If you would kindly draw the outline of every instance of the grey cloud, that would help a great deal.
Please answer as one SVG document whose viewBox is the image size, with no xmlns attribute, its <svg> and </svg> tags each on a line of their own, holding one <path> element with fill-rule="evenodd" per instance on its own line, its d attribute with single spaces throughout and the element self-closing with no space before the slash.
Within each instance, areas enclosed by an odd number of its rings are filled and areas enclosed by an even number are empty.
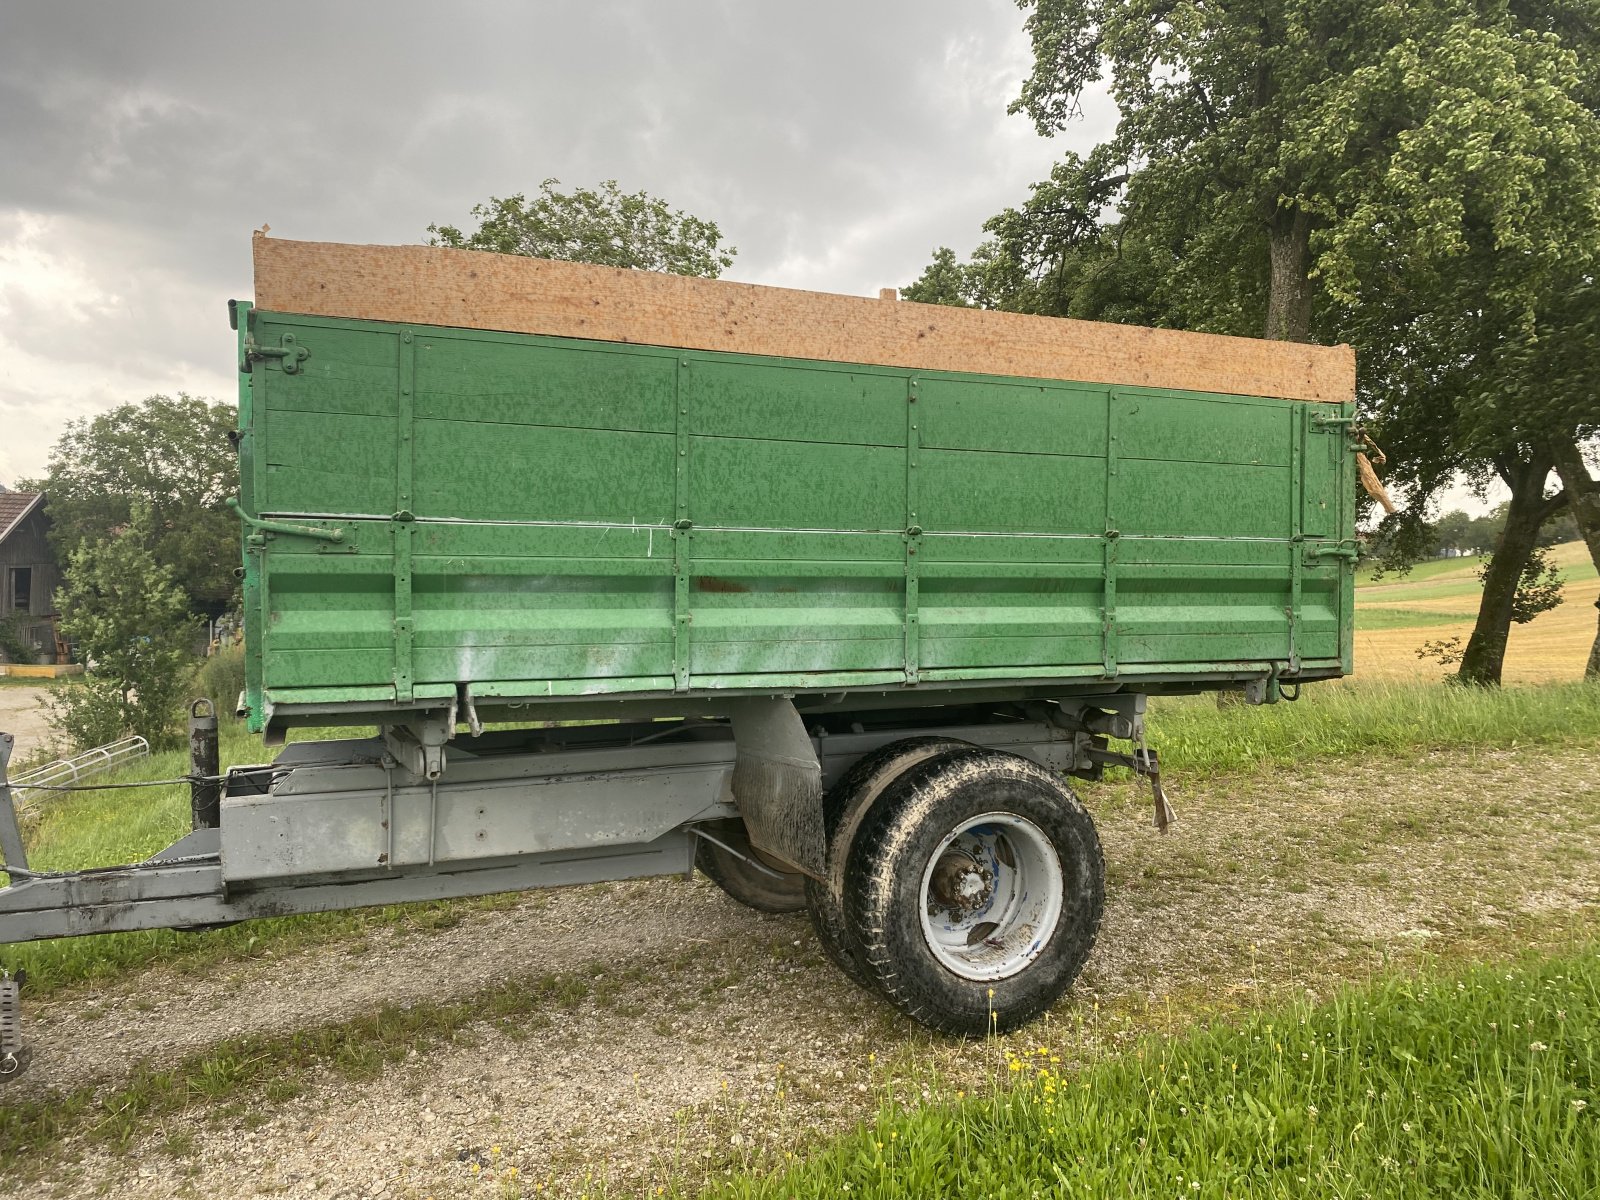
<svg viewBox="0 0 1600 1200">
<path fill-rule="evenodd" d="M 612 178 L 718 222 L 740 252 L 732 278 L 863 293 L 912 279 L 939 243 L 970 248 L 985 217 L 1021 199 L 1060 152 L 1003 112 L 1027 65 L 1019 12 L 1009 0 L 917 0 L 789 5 L 703 0 L 603 0 L 597 3 L 278 3 L 268 7 L 174 2 L 93 4 L 9 0 L 0 14 L 0 214 L 28 212 L 59 221 L 66 255 L 91 264 L 99 289 L 122 300 L 95 328 L 95 350 L 124 365 L 124 395 L 96 397 L 94 389 L 118 381 L 76 361 L 84 346 L 62 320 L 30 310 L 31 348 L 84 380 L 62 408 L 120 403 L 159 382 L 170 391 L 175 367 L 213 365 L 207 387 L 226 386 L 231 349 L 221 302 L 249 295 L 249 231 L 267 221 L 282 237 L 379 242 L 421 241 L 430 221 L 465 222 L 472 204 L 556 177 L 571 185 Z M 13 417 L 40 385 L 0 373 L 1 461 L 31 473 L 57 432 L 33 433 L 19 454 Z"/>
</svg>

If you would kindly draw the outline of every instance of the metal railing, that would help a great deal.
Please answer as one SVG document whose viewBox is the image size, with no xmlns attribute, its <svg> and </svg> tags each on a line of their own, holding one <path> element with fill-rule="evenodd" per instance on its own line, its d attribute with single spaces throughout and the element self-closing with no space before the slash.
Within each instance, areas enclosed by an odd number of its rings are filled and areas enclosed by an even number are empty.
<svg viewBox="0 0 1600 1200">
<path fill-rule="evenodd" d="M 147 740 L 140 736 L 132 736 L 80 753 L 71 757 L 55 761 L 20 775 L 10 781 L 14 803 L 19 815 L 54 793 L 29 790 L 72 784 L 149 756 L 150 750 Z"/>
</svg>

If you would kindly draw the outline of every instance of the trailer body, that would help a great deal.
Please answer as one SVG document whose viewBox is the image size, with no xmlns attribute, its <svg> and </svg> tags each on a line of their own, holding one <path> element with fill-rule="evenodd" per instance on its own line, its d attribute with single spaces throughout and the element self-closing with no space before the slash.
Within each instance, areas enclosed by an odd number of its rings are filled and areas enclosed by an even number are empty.
<svg viewBox="0 0 1600 1200">
<path fill-rule="evenodd" d="M 439 707 L 470 693 L 476 705 L 525 705 L 531 717 L 577 698 L 672 700 L 752 692 L 895 692 L 899 702 L 947 703 L 966 687 L 1095 690 L 1128 681 L 1213 686 L 1253 678 L 1312 680 L 1350 670 L 1355 505 L 1350 403 L 837 362 L 255 310 L 239 310 L 241 508 L 256 520 L 244 561 L 249 716 L 255 728 Z"/>
</svg>

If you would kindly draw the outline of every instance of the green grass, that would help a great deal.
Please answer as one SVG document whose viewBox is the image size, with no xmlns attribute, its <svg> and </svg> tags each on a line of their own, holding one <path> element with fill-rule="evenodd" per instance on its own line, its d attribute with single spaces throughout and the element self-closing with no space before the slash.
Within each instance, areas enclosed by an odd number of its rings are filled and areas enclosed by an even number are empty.
<svg viewBox="0 0 1600 1200">
<path fill-rule="evenodd" d="M 1518 688 L 1484 689 L 1431 683 L 1307 684 L 1298 702 L 1256 707 L 1240 706 L 1218 709 L 1212 697 L 1151 699 L 1147 741 L 1160 753 L 1163 770 L 1173 774 L 1217 774 L 1347 755 L 1404 755 L 1426 750 L 1590 743 L 1600 739 L 1600 686 L 1581 682 Z"/>
<path fill-rule="evenodd" d="M 1172 1039 L 1147 1037 L 1116 1058 L 1074 1072 L 1048 1046 L 996 1064 L 997 1084 L 988 1095 L 907 1110 L 886 1095 L 877 1119 L 781 1174 L 740 1176 L 703 1194 L 726 1198 L 769 1197 L 1101 1196 L 1222 1198 L 1381 1197 L 1586 1197 L 1600 1194 L 1600 953 L 1593 947 L 1580 953 L 1447 975 L 1395 979 L 1365 991 L 1347 991 L 1329 1003 L 1258 1014 Z"/>
<path fill-rule="evenodd" d="M 1357 566 L 1356 583 L 1358 590 L 1373 586 L 1425 582 L 1436 577 L 1458 573 L 1475 580 L 1477 569 L 1487 556 L 1468 555 L 1463 557 L 1427 560 L 1416 564 L 1406 572 L 1390 571 L 1375 579 L 1377 564 L 1370 561 L 1364 562 Z M 1581 543 L 1567 543 L 1568 547 L 1576 547 L 1578 556 L 1561 568 L 1563 577 L 1567 582 L 1593 578 L 1597 575 L 1593 563 L 1582 555 Z M 1556 548 L 1557 555 L 1564 553 L 1563 548 Z"/>
<path fill-rule="evenodd" d="M 1441 612 L 1358 604 L 1355 613 L 1355 628 L 1362 631 L 1399 628 L 1414 628 L 1474 621 L 1477 614 L 1470 612 Z"/>
<path fill-rule="evenodd" d="M 1431 559 L 1417 563 L 1404 573 L 1394 570 L 1386 571 L 1380 578 L 1374 579 L 1378 568 L 1376 562 L 1366 561 L 1358 565 L 1356 575 L 1356 585 L 1358 589 L 1368 586 L 1428 580 L 1436 576 L 1459 571 L 1475 571 L 1482 559 L 1479 555 L 1453 558 Z"/>
<path fill-rule="evenodd" d="M 1374 580 L 1374 564 L 1365 563 L 1358 567 L 1356 579 L 1357 620 L 1362 624 L 1361 615 L 1364 606 L 1453 597 L 1476 597 L 1482 594 L 1482 585 L 1476 574 L 1483 559 L 1476 557 L 1432 560 L 1417 564 L 1407 573 L 1389 572 Z M 1564 584 L 1596 578 L 1595 565 L 1586 558 L 1579 558 L 1560 566 L 1559 573 Z"/>
<path fill-rule="evenodd" d="M 1447 598 L 1476 597 L 1482 594 L 1482 583 L 1474 577 L 1463 578 L 1450 577 L 1431 581 L 1400 584 L 1378 590 L 1356 589 L 1356 606 L 1358 613 L 1364 605 L 1389 604 Z"/>
</svg>

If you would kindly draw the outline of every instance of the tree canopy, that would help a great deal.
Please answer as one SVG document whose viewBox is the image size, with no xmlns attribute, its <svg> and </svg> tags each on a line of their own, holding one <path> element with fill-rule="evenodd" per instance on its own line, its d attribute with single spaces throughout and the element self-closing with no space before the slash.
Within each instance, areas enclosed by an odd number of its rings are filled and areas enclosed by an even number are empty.
<svg viewBox="0 0 1600 1200">
<path fill-rule="evenodd" d="M 237 490 L 237 461 L 230 437 L 237 424 L 235 407 L 181 393 L 175 398 L 157 394 L 137 403 L 126 403 L 94 417 L 71 421 L 52 450 L 46 476 L 42 481 L 54 539 L 64 561 L 82 547 L 133 527 L 136 510 L 147 514 L 137 526 L 139 540 L 156 561 L 171 569 L 193 612 L 215 615 L 227 607 L 235 592 L 240 540 L 237 520 L 223 505 Z"/>
<path fill-rule="evenodd" d="M 1571 349 L 1590 328 L 1600 229 L 1600 0 L 1507 3 L 1490 0 L 1389 0 L 1218 5 L 1192 0 L 1021 0 L 1035 64 L 1014 106 L 1049 135 L 1075 119 L 1088 86 L 1106 76 L 1120 115 L 1114 135 L 1082 157 L 1067 155 L 1024 203 L 987 222 L 988 239 L 966 264 L 943 252 L 907 293 L 1044 313 L 1298 340 L 1347 341 L 1357 347 L 1361 400 L 1418 512 L 1428 495 L 1461 471 L 1478 482 L 1497 474 L 1513 492 L 1503 544 L 1463 672 L 1486 683 L 1497 679 L 1514 590 L 1541 524 L 1566 503 L 1544 493 L 1550 467 L 1600 422 L 1591 368 Z"/>
<path fill-rule="evenodd" d="M 451 225 L 429 225 L 429 244 L 693 276 L 716 278 L 732 264 L 737 248 L 724 246 L 718 225 L 670 207 L 665 201 L 643 192 L 623 193 L 615 180 L 605 180 L 595 189 L 579 187 L 567 193 L 555 190 L 559 180 L 547 177 L 532 200 L 521 193 L 475 205 L 470 214 L 479 224 L 470 235 Z"/>
</svg>

